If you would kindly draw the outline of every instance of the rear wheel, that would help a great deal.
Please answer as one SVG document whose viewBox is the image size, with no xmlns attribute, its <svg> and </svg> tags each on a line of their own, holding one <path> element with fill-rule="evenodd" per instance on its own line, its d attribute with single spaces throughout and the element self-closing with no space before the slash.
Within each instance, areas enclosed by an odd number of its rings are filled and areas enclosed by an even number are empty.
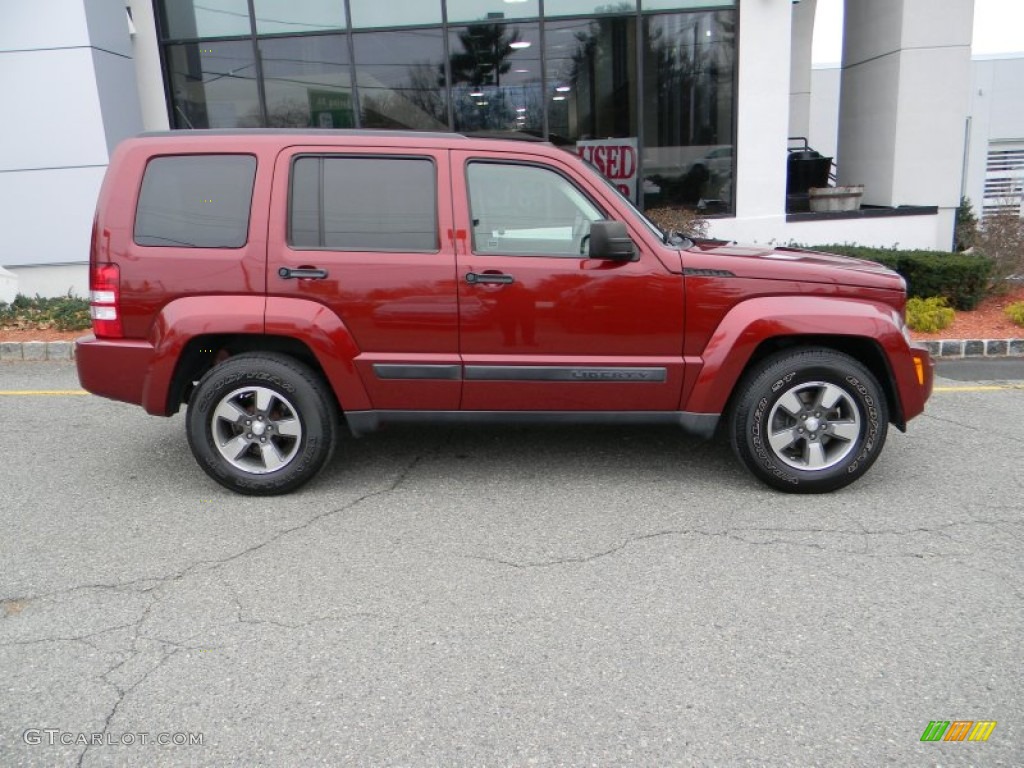
<svg viewBox="0 0 1024 768">
<path fill-rule="evenodd" d="M 865 473 L 880 453 L 887 435 L 888 413 L 885 397 L 877 381 L 867 368 L 849 356 L 829 349 L 810 348 L 782 353 L 765 361 L 740 384 L 731 419 L 730 430 L 732 446 L 742 463 L 759 479 L 783 491 L 798 493 L 828 492 L 848 485 Z"/>
<path fill-rule="evenodd" d="M 189 403 L 186 426 L 189 445 L 200 466 L 217 482 L 237 492 L 253 495 L 272 495 L 290 492 L 312 479 L 329 461 L 336 445 L 337 417 L 334 401 L 321 379 L 312 369 L 285 355 L 269 353 L 254 353 L 236 356 L 214 367 L 201 379 Z"/>
</svg>

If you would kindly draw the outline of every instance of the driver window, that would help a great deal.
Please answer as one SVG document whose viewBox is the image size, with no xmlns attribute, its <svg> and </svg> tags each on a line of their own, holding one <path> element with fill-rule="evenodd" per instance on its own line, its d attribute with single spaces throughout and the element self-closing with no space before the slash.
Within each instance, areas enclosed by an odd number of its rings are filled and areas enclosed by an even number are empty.
<svg viewBox="0 0 1024 768">
<path fill-rule="evenodd" d="M 604 218 L 603 214 L 569 181 L 554 171 L 536 166 L 475 162 L 469 164 L 467 172 L 474 253 L 502 255 L 540 255 L 578 258 L 586 252 L 591 222 Z"/>
</svg>

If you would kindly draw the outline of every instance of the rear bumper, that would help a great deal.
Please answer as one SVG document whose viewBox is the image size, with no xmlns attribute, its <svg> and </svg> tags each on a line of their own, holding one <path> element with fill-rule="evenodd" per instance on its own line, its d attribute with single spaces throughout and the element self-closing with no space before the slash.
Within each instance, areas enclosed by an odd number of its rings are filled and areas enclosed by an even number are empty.
<svg viewBox="0 0 1024 768">
<path fill-rule="evenodd" d="M 155 393 L 148 392 L 149 371 L 154 355 L 154 346 L 143 340 L 99 339 L 91 335 L 77 339 L 75 353 L 78 376 L 82 387 L 93 394 L 115 400 L 144 406 L 149 413 L 164 415 L 166 403 L 162 403 L 153 410 L 146 401 Z"/>
</svg>

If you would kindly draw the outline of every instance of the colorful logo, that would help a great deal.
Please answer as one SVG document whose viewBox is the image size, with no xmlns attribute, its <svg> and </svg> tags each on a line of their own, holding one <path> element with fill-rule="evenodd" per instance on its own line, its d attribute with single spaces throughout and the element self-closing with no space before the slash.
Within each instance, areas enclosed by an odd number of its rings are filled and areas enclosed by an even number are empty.
<svg viewBox="0 0 1024 768">
<path fill-rule="evenodd" d="M 921 736 L 920 741 L 934 742 L 939 741 L 987 741 L 997 724 L 997 721 L 930 721 Z"/>
</svg>

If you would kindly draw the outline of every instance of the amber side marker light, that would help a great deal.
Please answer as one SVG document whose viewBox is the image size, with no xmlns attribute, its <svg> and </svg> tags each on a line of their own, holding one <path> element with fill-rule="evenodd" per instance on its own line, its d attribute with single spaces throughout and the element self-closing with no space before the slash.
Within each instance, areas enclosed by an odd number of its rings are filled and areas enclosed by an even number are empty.
<svg viewBox="0 0 1024 768">
<path fill-rule="evenodd" d="M 923 386 L 925 379 L 924 364 L 922 358 L 914 356 L 913 360 L 919 385 Z"/>
</svg>

